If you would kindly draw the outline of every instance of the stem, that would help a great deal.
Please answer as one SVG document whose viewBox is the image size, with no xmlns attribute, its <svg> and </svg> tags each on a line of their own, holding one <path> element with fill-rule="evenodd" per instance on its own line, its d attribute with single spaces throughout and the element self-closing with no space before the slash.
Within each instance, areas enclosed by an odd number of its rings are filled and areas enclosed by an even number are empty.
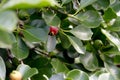
<svg viewBox="0 0 120 80">
<path fill-rule="evenodd" d="M 35 48 L 35 50 L 41 53 L 41 54 L 46 56 L 49 57 L 49 53 L 44 51 L 40 49 Z"/>
</svg>

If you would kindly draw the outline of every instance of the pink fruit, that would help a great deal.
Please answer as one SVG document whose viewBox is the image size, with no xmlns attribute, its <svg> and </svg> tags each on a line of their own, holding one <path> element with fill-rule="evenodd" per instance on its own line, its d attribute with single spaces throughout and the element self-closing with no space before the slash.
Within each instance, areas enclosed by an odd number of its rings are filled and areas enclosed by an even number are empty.
<svg viewBox="0 0 120 80">
<path fill-rule="evenodd" d="M 50 26 L 50 33 L 49 31 L 50 35 L 55 36 L 53 35 L 57 35 L 59 29 L 57 28 L 59 27 Z"/>
</svg>

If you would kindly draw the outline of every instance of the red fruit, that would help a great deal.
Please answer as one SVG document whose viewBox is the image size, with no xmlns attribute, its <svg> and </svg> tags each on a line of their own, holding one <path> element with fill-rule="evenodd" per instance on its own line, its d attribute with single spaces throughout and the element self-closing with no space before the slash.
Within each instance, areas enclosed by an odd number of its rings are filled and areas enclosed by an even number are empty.
<svg viewBox="0 0 120 80">
<path fill-rule="evenodd" d="M 22 74 L 18 71 L 15 70 L 11 72 L 10 75 L 10 80 L 22 80 Z"/>
<path fill-rule="evenodd" d="M 55 36 L 53 35 L 57 35 L 59 29 L 57 28 L 59 27 L 50 26 L 50 33 L 49 31 L 50 35 Z"/>
</svg>

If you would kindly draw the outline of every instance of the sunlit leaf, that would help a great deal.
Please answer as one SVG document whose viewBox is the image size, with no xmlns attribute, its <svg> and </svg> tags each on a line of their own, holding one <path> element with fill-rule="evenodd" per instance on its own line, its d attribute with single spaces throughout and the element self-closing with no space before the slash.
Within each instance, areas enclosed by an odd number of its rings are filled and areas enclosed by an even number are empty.
<svg viewBox="0 0 120 80">
<path fill-rule="evenodd" d="M 38 74 L 38 70 L 36 68 L 32 68 L 29 66 L 24 64 L 20 64 L 17 68 L 17 69 L 23 76 L 23 80 L 26 80 L 36 74 Z"/>
<path fill-rule="evenodd" d="M 7 2 L 7 3 L 2 6 L 2 9 L 10 9 L 23 8 L 39 8 L 51 6 L 55 6 L 57 3 L 56 4 L 55 0 L 34 0 L 36 1 L 30 0 L 11 0 Z M 23 6 L 24 5 L 26 6 Z"/>
<path fill-rule="evenodd" d="M 4 12 L 0 12 L 0 29 L 4 31 L 11 32 L 15 30 L 18 22 L 18 19 L 16 15 L 13 11 L 2 11 Z"/>
<path fill-rule="evenodd" d="M 0 58 L 0 80 L 5 80 L 6 74 L 6 69 L 5 64 L 1 56 Z"/>
<path fill-rule="evenodd" d="M 120 51 L 120 39 L 116 37 L 115 37 L 112 35 L 107 31 L 103 29 L 101 29 L 102 33 L 113 43 L 115 44 L 115 47 L 116 45 L 119 51 Z"/>
<path fill-rule="evenodd" d="M 76 27 L 70 31 L 73 35 L 82 40 L 91 40 L 92 34 L 93 34 L 91 30 L 91 29 L 88 28 L 84 26 L 80 25 Z"/>
<path fill-rule="evenodd" d="M 98 68 L 98 61 L 95 55 L 93 54 L 95 53 L 90 53 L 88 52 L 82 55 L 80 55 L 80 61 L 84 66 L 87 70 L 94 71 Z M 89 65 L 88 66 L 88 64 L 89 64 Z"/>
<path fill-rule="evenodd" d="M 68 37 L 71 43 L 75 49 L 78 53 L 83 54 L 85 53 L 85 50 L 81 41 L 81 40 L 75 37 L 71 36 Z"/>
<path fill-rule="evenodd" d="M 67 78 L 74 80 L 89 80 L 89 77 L 88 76 L 85 72 L 75 69 L 70 71 L 67 73 Z"/>
</svg>

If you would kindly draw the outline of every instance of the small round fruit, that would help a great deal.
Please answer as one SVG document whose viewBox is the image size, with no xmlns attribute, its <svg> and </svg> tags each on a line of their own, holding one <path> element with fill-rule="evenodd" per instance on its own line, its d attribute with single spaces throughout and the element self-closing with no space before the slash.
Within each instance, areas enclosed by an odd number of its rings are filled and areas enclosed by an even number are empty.
<svg viewBox="0 0 120 80">
<path fill-rule="evenodd" d="M 10 75 L 10 80 L 22 80 L 22 75 L 19 71 L 15 70 L 11 72 Z"/>
<path fill-rule="evenodd" d="M 50 26 L 50 35 L 55 36 L 53 35 L 57 35 L 59 29 L 57 28 L 59 27 Z"/>
</svg>

